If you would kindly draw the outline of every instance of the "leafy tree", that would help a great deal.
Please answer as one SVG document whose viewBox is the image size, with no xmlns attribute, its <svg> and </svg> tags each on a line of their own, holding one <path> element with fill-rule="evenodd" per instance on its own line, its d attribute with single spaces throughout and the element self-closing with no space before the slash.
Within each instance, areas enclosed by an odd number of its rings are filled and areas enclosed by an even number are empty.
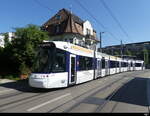
<svg viewBox="0 0 150 116">
<path fill-rule="evenodd" d="M 119 56 L 120 55 L 118 51 L 116 51 L 115 50 L 114 55 Z"/>
<path fill-rule="evenodd" d="M 149 53 L 147 49 L 145 47 L 143 50 L 144 57 L 144 61 L 146 65 L 149 64 Z"/>
<path fill-rule="evenodd" d="M 11 43 L 9 41 L 9 37 L 8 33 L 5 33 L 3 34 L 5 38 L 4 37 L 4 41 L 5 45 L 4 44 L 5 47 L 9 45 L 7 44 Z"/>
<path fill-rule="evenodd" d="M 4 48 L 0 47 L 0 56 L 3 52 L 3 49 Z"/>
<path fill-rule="evenodd" d="M 131 56 L 132 56 L 131 50 L 130 52 L 127 48 L 126 53 L 126 55 Z"/>
<path fill-rule="evenodd" d="M 38 44 L 42 42 L 44 40 L 48 40 L 49 37 L 47 33 L 43 31 L 40 30 L 40 26 L 39 28 L 38 26 L 31 24 L 27 25 L 26 27 L 22 28 L 16 28 L 15 37 L 12 41 L 12 43 L 9 47 L 12 54 L 11 53 L 12 57 L 11 60 L 13 60 L 18 66 L 18 68 L 21 74 L 28 73 L 29 73 L 31 68 L 34 61 L 35 53 L 36 55 L 36 50 L 35 50 Z"/>
</svg>

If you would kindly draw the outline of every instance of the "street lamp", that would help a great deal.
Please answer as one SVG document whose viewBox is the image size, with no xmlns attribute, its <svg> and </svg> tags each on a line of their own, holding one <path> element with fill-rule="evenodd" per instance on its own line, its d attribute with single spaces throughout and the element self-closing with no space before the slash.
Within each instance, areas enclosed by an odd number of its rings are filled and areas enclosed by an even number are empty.
<svg viewBox="0 0 150 116">
<path fill-rule="evenodd" d="M 102 34 L 106 32 L 100 32 L 100 52 L 102 52 Z"/>
</svg>

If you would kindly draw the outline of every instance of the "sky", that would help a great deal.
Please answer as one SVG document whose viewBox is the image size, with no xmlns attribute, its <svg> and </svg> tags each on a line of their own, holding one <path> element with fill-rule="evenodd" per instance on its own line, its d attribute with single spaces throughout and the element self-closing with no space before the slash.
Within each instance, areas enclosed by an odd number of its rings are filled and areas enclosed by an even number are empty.
<svg viewBox="0 0 150 116">
<path fill-rule="evenodd" d="M 102 34 L 102 47 L 121 44 L 120 43 L 121 39 L 123 42 L 123 44 L 150 41 L 150 0 L 103 0 L 107 6 L 112 11 L 110 12 L 114 14 L 113 15 L 119 22 L 123 29 L 122 31 L 117 22 L 114 20 L 108 11 L 104 6 L 102 3 L 102 0 L 77 0 L 83 5 L 82 8 L 76 0 L 0 0 L 0 33 L 7 32 L 15 32 L 14 28 L 19 27 L 24 27 L 29 24 L 35 24 L 40 26 L 43 24 L 58 12 L 60 9 L 65 8 L 69 10 L 71 9 L 74 14 L 80 17 L 83 21 L 89 20 L 96 31 L 97 33 L 97 38 L 99 39 L 100 32 L 106 32 Z"/>
</svg>

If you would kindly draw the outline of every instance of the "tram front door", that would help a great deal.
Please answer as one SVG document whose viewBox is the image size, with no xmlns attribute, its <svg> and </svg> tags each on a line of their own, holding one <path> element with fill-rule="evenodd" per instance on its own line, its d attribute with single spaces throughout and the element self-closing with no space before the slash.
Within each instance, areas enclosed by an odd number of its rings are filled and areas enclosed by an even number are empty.
<svg viewBox="0 0 150 116">
<path fill-rule="evenodd" d="M 70 68 L 68 69 L 70 69 L 69 73 L 70 71 L 69 78 L 69 85 L 72 85 L 76 83 L 76 56 L 74 55 L 70 55 Z"/>
</svg>

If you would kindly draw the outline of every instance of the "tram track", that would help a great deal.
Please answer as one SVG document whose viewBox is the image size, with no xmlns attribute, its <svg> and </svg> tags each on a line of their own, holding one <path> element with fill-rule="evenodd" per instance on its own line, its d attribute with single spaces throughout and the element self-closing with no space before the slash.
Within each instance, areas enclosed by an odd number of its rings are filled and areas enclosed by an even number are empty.
<svg viewBox="0 0 150 116">
<path fill-rule="evenodd" d="M 10 101 L 12 102 L 5 103 L 0 105 L 0 112 L 7 110 L 7 108 L 12 108 L 16 107 L 20 105 L 22 105 L 28 102 L 32 102 L 31 101 L 40 99 L 40 98 L 48 96 L 51 92 L 41 93 L 43 92 L 30 96 L 28 96 L 24 98 L 20 98 L 16 100 Z M 19 93 L 15 93 L 12 97 L 12 94 L 8 94 L 10 95 L 6 98 L 2 98 L 5 99 L 9 99 L 15 96 L 19 95 L 23 95 L 24 93 L 24 96 L 30 93 L 25 93 L 21 92 Z M 58 91 L 53 91 L 56 92 Z"/>
<path fill-rule="evenodd" d="M 90 96 L 93 95 L 98 92 L 101 92 L 112 86 L 116 83 L 122 80 L 126 77 L 127 77 L 126 75 L 122 75 L 121 79 L 119 76 L 119 80 L 117 77 L 117 80 L 116 80 L 112 78 L 110 79 L 114 80 L 114 81 L 100 89 L 99 88 L 98 89 L 99 85 L 81 94 L 66 102 L 48 111 L 48 112 L 52 112 L 58 108 L 72 101 L 72 100 L 76 100 L 77 102 L 77 106 L 78 104 L 78 103 L 82 102 L 83 99 L 85 99 Z M 20 100 L 15 100 L 11 102 L 2 104 L 0 106 L 0 112 L 2 112 L 8 109 L 9 108 L 13 108 L 24 104 L 28 102 L 32 102 L 33 100 L 37 100 L 43 97 L 49 96 L 51 92 L 48 92 L 44 93 L 39 93 L 35 95 L 29 96 L 24 98 L 18 99 Z M 18 93 L 13 94 L 13 96 L 12 95 L 11 93 L 10 96 L 11 97 L 19 95 L 23 94 L 25 94 L 22 92 Z M 57 96 L 57 92 L 59 93 L 61 92 L 62 93 L 65 91 L 54 91 L 53 95 L 56 92 L 55 96 L 56 94 Z M 134 74 L 130 74 L 129 72 L 128 77 L 131 77 L 132 76 L 131 80 L 133 77 L 133 75 L 134 75 L 135 78 L 135 74 Z M 82 97 L 84 98 L 80 100 L 77 99 L 81 97 Z M 68 111 L 72 109 L 70 109 L 63 112 L 70 112 Z M 1 96 L 1 97 L 3 100 L 5 96 Z M 71 89 L 70 87 L 65 90 L 69 90 Z M 103 78 L 109 78 L 109 76 L 105 77 Z M 81 86 L 79 85 L 76 85 L 73 87 L 77 86 Z M 86 98 L 85 96 L 88 94 L 88 95 Z M 6 97 L 9 98 L 9 95 Z M 122 86 L 124 84 L 123 82 Z"/>
<path fill-rule="evenodd" d="M 133 79 L 135 78 L 131 77 L 133 78 L 128 80 L 127 81 L 122 83 L 110 94 L 112 96 L 110 96 L 105 100 L 103 104 L 98 107 L 95 111 L 96 112 L 101 112 L 101 110 L 105 107 L 108 102 L 109 104 L 109 102 L 114 96 L 121 87 Z M 113 107 L 111 112 L 113 112 L 113 111 L 117 105 L 118 103 L 117 101 L 114 106 L 115 107 Z"/>
<path fill-rule="evenodd" d="M 112 82 L 106 86 L 104 86 L 104 87 L 100 89 L 98 87 L 100 86 L 96 86 L 96 87 L 89 90 L 84 93 L 80 94 L 82 95 L 77 96 L 74 98 L 56 107 L 48 111 L 47 113 L 53 112 L 54 111 L 58 108 L 63 106 L 64 105 L 69 103 L 70 102 L 76 100 L 74 101 L 78 101 L 76 105 L 74 105 L 69 109 L 68 109 L 63 112 L 68 112 L 77 106 L 83 101 L 81 100 L 88 98 L 90 96 L 92 96 L 98 92 L 102 92 L 111 87 L 118 82 L 124 79 L 124 77 L 122 77 Z M 78 100 L 77 99 L 81 97 L 86 95 L 87 94 L 91 92 L 92 90 L 92 93 L 82 99 Z M 95 91 L 93 94 L 93 89 Z M 97 87 L 98 89 L 99 90 L 96 89 Z"/>
<path fill-rule="evenodd" d="M 115 91 L 114 90 L 111 94 L 111 96 L 109 96 L 105 102 L 103 103 L 105 104 L 103 104 L 97 108 L 95 112 L 100 112 L 104 109 L 102 108 L 106 108 L 105 107 L 112 99 L 113 101 L 113 96 L 114 98 L 120 88 L 124 86 L 126 84 L 133 79 L 136 78 L 137 75 L 139 76 L 139 74 L 137 74 L 133 76 L 135 77 L 133 78 L 132 76 L 132 79 L 130 79 L 125 82 L 121 83 L 121 85 L 116 88 Z M 120 102 L 116 102 L 113 104 L 113 108 L 112 106 L 110 113 L 113 113 L 118 105 L 119 103 Z M 148 112 L 150 112 L 150 109 L 148 105 Z M 129 87 L 130 86 L 126 86 L 126 91 Z M 123 97 L 123 95 L 122 93 L 120 97 Z M 145 71 L 146 74 L 148 71 Z M 148 84 L 147 84 L 148 86 L 150 85 Z M 148 102 L 149 102 L 149 101 L 148 100 Z"/>
<path fill-rule="evenodd" d="M 16 104 L 18 105 L 13 105 L 15 103 L 21 102 L 21 101 L 30 99 L 38 96 L 42 94 L 41 92 L 40 94 L 38 94 L 24 98 L 17 100 L 7 103 L 0 105 L 0 112 L 7 110 L 8 109 L 4 107 L 8 106 L 8 107 L 8 108 L 15 107 L 16 107 L 25 103 L 27 102 L 25 101 L 22 103 Z M 12 105 L 13 106 L 10 106 L 8 105 Z M 28 102 L 30 102 L 29 100 Z M 37 99 L 38 99 L 38 98 L 37 97 Z M 31 99 L 31 101 L 32 101 L 32 100 Z"/>
<path fill-rule="evenodd" d="M 18 92 L 14 93 L 10 93 L 6 94 L 0 96 L 0 100 L 5 99 L 16 96 L 24 93 L 22 92 Z"/>
</svg>

